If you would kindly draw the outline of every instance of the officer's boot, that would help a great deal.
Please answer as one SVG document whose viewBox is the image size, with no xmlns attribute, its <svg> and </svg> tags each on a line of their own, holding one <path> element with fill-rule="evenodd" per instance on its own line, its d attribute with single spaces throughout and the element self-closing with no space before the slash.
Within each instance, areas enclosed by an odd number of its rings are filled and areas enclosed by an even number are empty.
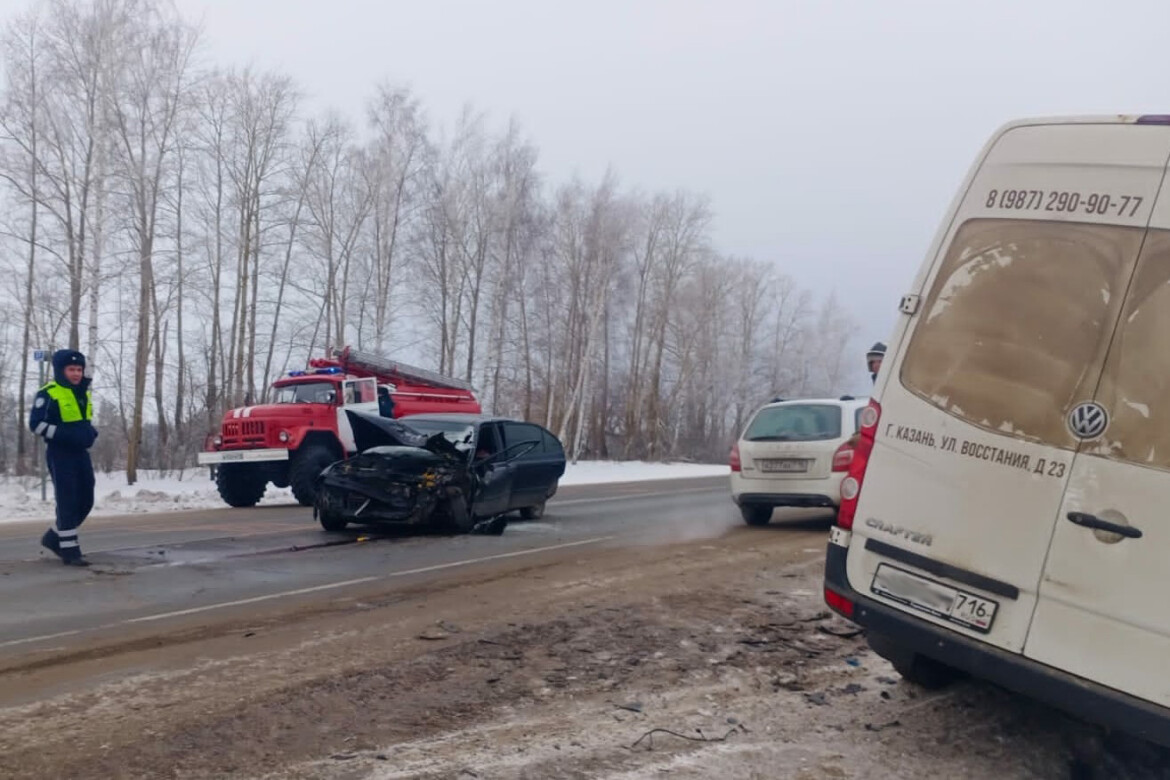
<svg viewBox="0 0 1170 780">
<path fill-rule="evenodd" d="M 59 557 L 62 555 L 58 536 L 54 530 L 50 527 L 43 535 L 40 541 L 41 545 L 51 552 Z"/>
</svg>

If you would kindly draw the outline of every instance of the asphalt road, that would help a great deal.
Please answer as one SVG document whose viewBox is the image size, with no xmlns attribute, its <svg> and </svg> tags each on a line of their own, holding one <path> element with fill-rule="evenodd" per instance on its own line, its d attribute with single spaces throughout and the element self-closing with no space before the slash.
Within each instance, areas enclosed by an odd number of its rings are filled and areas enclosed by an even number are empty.
<svg viewBox="0 0 1170 780">
<path fill-rule="evenodd" d="M 243 616 L 372 587 L 420 584 L 484 566 L 547 564 L 550 559 L 575 555 L 581 548 L 714 537 L 742 523 L 731 501 L 725 477 L 563 487 L 539 521 L 512 521 L 502 537 L 380 534 L 359 527 L 342 533 L 325 533 L 313 522 L 310 510 L 296 505 L 92 518 L 82 527 L 82 545 L 94 565 L 88 569 L 66 568 L 38 545 L 44 522 L 0 524 L 0 662 L 65 652 Z"/>
</svg>

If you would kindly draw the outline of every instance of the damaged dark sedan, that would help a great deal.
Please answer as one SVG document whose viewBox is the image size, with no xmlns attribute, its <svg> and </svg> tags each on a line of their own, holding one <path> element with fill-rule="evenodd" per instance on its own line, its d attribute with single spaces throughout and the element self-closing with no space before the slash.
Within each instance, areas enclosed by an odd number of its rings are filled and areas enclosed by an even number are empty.
<svg viewBox="0 0 1170 780">
<path fill-rule="evenodd" d="M 318 477 L 314 515 L 326 531 L 340 531 L 351 523 L 433 527 L 457 533 L 479 532 L 502 533 L 508 512 L 518 511 L 526 520 L 542 517 L 546 501 L 554 495 L 566 464 L 564 449 L 556 436 L 539 425 L 498 417 L 464 414 L 413 415 L 404 419 L 391 419 L 360 412 L 346 411 L 359 454 L 326 467 Z"/>
</svg>

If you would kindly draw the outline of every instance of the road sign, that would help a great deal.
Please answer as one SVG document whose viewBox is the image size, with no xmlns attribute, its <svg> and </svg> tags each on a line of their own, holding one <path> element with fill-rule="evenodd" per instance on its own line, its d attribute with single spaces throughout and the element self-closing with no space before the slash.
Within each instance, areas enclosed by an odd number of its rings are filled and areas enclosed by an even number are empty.
<svg viewBox="0 0 1170 780">
<path fill-rule="evenodd" d="M 33 355 L 35 361 L 42 362 L 45 360 L 46 350 L 34 350 Z"/>
</svg>

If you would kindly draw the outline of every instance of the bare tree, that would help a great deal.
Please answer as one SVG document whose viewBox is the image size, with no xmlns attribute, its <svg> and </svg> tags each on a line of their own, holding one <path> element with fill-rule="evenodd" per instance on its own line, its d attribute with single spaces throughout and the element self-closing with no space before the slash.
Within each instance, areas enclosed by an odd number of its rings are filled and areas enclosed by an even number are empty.
<svg viewBox="0 0 1170 780">
<path fill-rule="evenodd" d="M 189 75 L 189 63 L 196 40 L 195 32 L 178 19 L 163 15 L 157 8 L 128 0 L 126 10 L 133 13 L 134 23 L 125 22 L 119 43 L 126 55 L 122 71 L 109 93 L 109 112 L 118 143 L 118 177 L 125 188 L 131 219 L 131 242 L 138 258 L 139 296 L 137 306 L 137 335 L 134 362 L 139 368 L 135 375 L 132 418 L 127 463 L 127 484 L 136 482 L 142 431 L 146 376 L 152 342 L 156 345 L 156 413 L 162 444 L 166 445 L 166 412 L 162 390 L 162 334 L 152 331 L 152 311 L 158 320 L 155 271 L 155 250 L 160 206 L 166 188 L 173 185 L 172 164 L 176 143 L 175 132 Z"/>
<path fill-rule="evenodd" d="M 24 314 L 21 335 L 20 370 L 17 391 L 18 398 L 16 460 L 17 473 L 23 473 L 30 468 L 28 453 L 29 433 L 25 425 L 28 370 L 33 324 L 34 285 L 40 236 L 38 231 L 40 190 L 38 181 L 40 124 L 43 109 L 41 64 L 44 56 L 40 38 L 41 21 L 38 15 L 32 14 L 15 19 L 4 32 L 2 53 L 8 77 L 8 83 L 0 123 L 8 144 L 2 157 L 2 175 L 28 210 L 29 218 L 25 236 L 27 260 L 24 271 L 25 278 L 20 310 Z"/>
<path fill-rule="evenodd" d="M 366 186 L 371 194 L 371 260 L 369 274 L 373 306 L 374 348 L 379 352 L 387 347 L 387 336 L 394 314 L 391 302 L 392 286 L 402 248 L 404 233 L 419 209 L 425 172 L 426 130 L 418 100 L 407 90 L 383 84 L 379 86 L 367 109 L 369 124 L 375 135 L 368 148 L 367 164 L 363 169 L 367 174 Z"/>
</svg>

